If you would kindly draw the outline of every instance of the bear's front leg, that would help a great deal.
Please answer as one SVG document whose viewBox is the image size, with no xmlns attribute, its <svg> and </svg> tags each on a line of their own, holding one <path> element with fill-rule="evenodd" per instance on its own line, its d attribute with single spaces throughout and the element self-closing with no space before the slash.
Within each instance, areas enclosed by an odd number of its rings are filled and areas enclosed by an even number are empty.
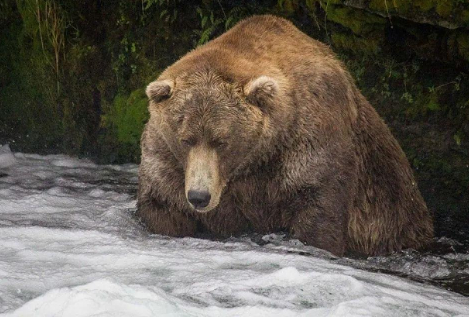
<svg viewBox="0 0 469 318">
<path fill-rule="evenodd" d="M 344 221 L 339 218 L 328 216 L 327 213 L 316 208 L 309 208 L 299 213 L 292 225 L 291 231 L 294 237 L 298 239 L 305 244 L 326 250 L 338 256 L 343 256 L 346 248 L 345 236 Z"/>
<path fill-rule="evenodd" d="M 350 188 L 339 182 L 333 181 L 326 185 L 323 184 L 320 188 L 305 190 L 300 197 L 301 205 L 305 205 L 296 215 L 293 219 L 291 225 L 291 232 L 293 236 L 306 244 L 326 250 L 338 256 L 343 256 L 346 250 L 347 245 L 346 238 L 348 219 L 348 209 L 350 205 Z"/>
<path fill-rule="evenodd" d="M 174 208 L 163 204 L 152 198 L 145 200 L 139 200 L 137 212 L 137 216 L 140 217 L 143 222 L 152 233 L 177 237 L 194 236 L 197 229 L 197 222 L 190 216 L 185 213 Z"/>
</svg>

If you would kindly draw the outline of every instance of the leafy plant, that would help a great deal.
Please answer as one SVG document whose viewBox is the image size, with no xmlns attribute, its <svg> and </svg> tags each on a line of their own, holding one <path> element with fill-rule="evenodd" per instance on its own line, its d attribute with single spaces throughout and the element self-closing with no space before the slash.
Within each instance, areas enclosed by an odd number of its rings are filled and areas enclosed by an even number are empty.
<svg viewBox="0 0 469 318">
<path fill-rule="evenodd" d="M 223 19 L 219 18 L 215 18 L 215 15 L 213 10 L 208 11 L 204 10 L 200 6 L 196 10 L 199 15 L 200 19 L 200 24 L 201 30 L 195 30 L 195 34 L 197 34 L 199 38 L 197 42 L 197 46 L 202 45 L 209 41 L 212 35 L 217 28 L 219 26 L 223 23 Z"/>
</svg>

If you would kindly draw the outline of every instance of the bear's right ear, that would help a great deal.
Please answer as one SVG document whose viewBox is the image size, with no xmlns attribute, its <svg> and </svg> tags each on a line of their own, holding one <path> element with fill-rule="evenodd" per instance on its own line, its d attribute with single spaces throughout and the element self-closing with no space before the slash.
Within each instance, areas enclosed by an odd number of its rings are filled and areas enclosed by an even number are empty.
<svg viewBox="0 0 469 318">
<path fill-rule="evenodd" d="M 244 91 L 248 100 L 248 101 L 261 107 L 265 107 L 271 99 L 273 99 L 278 92 L 279 88 L 278 82 L 274 78 L 266 76 L 261 76 L 252 80 L 244 87 Z"/>
<path fill-rule="evenodd" d="M 170 80 L 162 80 L 158 81 L 155 81 L 149 84 L 146 89 L 146 94 L 150 100 L 154 101 L 155 102 L 159 102 L 171 96 L 172 90 L 173 92 L 174 82 Z"/>
</svg>

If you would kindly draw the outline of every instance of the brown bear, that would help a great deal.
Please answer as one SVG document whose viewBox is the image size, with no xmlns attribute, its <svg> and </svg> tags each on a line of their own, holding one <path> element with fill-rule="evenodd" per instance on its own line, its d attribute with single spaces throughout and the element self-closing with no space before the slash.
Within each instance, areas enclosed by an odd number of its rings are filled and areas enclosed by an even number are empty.
<svg viewBox="0 0 469 318">
<path fill-rule="evenodd" d="M 268 233 L 276 231 L 287 231 L 303 242 L 339 255 L 354 253 L 369 255 L 387 254 L 405 248 L 418 248 L 429 242 L 433 234 L 432 218 L 421 196 L 406 157 L 384 122 L 358 90 L 349 74 L 327 46 L 305 35 L 287 20 L 273 16 L 253 16 L 239 23 L 226 33 L 189 53 L 165 70 L 157 80 L 147 86 L 150 117 L 141 138 L 142 158 L 139 171 L 138 215 L 153 233 L 174 236 L 192 236 L 205 232 L 220 238 L 247 232 Z"/>
</svg>

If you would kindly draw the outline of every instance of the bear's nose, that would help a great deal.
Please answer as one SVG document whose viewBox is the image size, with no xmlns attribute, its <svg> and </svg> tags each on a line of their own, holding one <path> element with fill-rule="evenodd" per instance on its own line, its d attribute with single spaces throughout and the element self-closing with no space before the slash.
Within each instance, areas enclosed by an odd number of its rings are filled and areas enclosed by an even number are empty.
<svg viewBox="0 0 469 318">
<path fill-rule="evenodd" d="M 211 197 L 210 193 L 206 191 L 201 191 L 189 190 L 188 193 L 188 200 L 196 209 L 205 208 L 209 204 Z"/>
</svg>

